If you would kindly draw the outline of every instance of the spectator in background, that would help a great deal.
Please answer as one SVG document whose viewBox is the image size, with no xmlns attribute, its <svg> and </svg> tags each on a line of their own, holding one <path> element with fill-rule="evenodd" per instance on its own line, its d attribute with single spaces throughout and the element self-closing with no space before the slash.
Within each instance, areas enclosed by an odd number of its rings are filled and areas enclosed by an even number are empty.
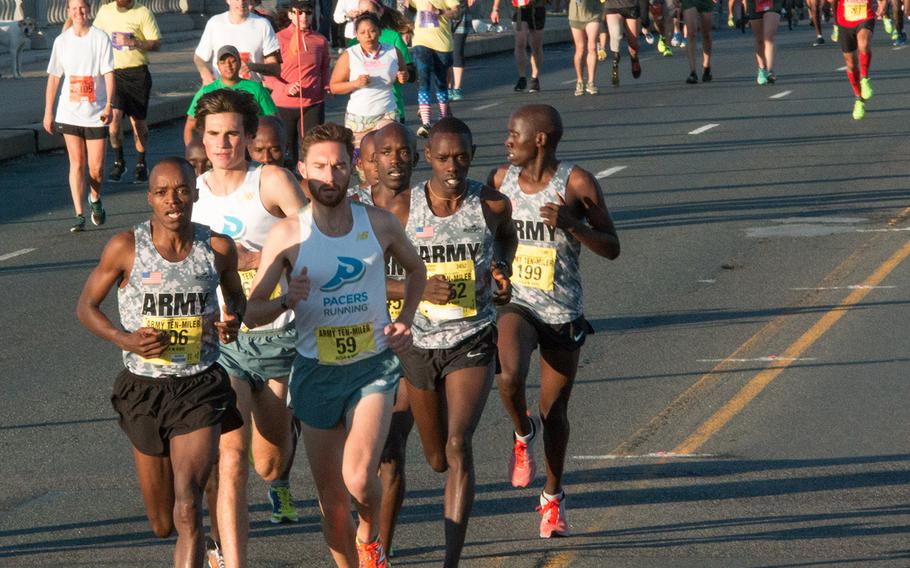
<svg viewBox="0 0 910 568">
<path fill-rule="evenodd" d="M 213 71 L 217 71 L 217 57 L 213 59 L 223 45 L 233 45 L 240 54 L 240 77 L 262 83 L 262 74 L 276 76 L 280 74 L 280 50 L 277 39 L 269 21 L 255 14 L 250 14 L 248 0 L 226 0 L 228 11 L 211 17 L 206 24 L 204 31 L 194 54 L 194 61 L 204 86 L 210 84 L 217 78 Z"/>
<path fill-rule="evenodd" d="M 407 82 L 411 83 L 415 81 L 417 76 L 416 69 L 414 62 L 403 36 L 409 35 L 414 31 L 411 23 L 399 12 L 373 0 L 360 0 L 358 6 L 361 13 L 370 12 L 379 17 L 381 31 L 378 42 L 397 48 L 403 56 L 408 75 Z M 400 122 L 405 123 L 405 107 L 401 84 L 395 82 L 392 87 Z"/>
<path fill-rule="evenodd" d="M 278 32 L 277 36 L 280 47 L 282 63 L 279 77 L 266 77 L 265 85 L 272 91 L 272 97 L 284 126 L 284 142 L 288 151 L 285 163 L 293 170 L 298 160 L 299 139 L 308 131 L 325 121 L 324 102 L 330 79 L 330 57 L 328 39 L 310 28 L 314 12 L 313 4 L 308 0 L 293 0 L 288 8 L 289 26 Z"/>
<path fill-rule="evenodd" d="M 452 56 L 453 46 L 451 20 L 461 13 L 461 2 L 457 0 L 408 0 L 417 11 L 413 44 L 418 73 L 418 108 L 421 124 L 417 131 L 418 136 L 427 138 L 431 127 L 431 83 L 435 83 L 435 99 L 438 105 L 440 119 L 450 115 L 447 81 L 448 73 L 453 61 Z"/>
<path fill-rule="evenodd" d="M 470 13 L 470 9 L 474 4 L 476 0 L 465 0 L 467 5 L 463 7 L 461 15 L 452 20 L 453 38 L 453 62 L 451 70 L 449 74 L 448 89 L 448 93 L 450 101 L 458 101 L 463 100 L 462 85 L 465 63 L 464 51 L 467 36 L 470 32 L 472 28 L 472 19 Z"/>
<path fill-rule="evenodd" d="M 344 36 L 346 45 L 350 45 L 354 40 L 356 35 L 355 31 L 354 20 L 360 15 L 359 0 L 336 0 L 335 10 L 333 16 L 334 22 L 340 25 L 344 23 Z"/>
</svg>

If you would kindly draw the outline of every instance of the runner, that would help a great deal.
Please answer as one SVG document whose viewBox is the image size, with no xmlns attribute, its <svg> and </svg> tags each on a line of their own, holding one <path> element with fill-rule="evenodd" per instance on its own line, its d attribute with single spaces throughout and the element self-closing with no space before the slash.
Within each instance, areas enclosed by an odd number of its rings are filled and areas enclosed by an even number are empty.
<svg viewBox="0 0 910 568">
<path fill-rule="evenodd" d="M 512 202 L 519 243 L 513 268 L 513 301 L 499 310 L 499 356 L 503 371 L 497 378 L 500 397 L 514 424 L 513 451 L 509 466 L 511 482 L 516 487 L 525 487 L 533 481 L 535 473 L 533 444 L 537 437 L 539 422 L 530 415 L 526 399 L 525 386 L 532 353 L 539 345 L 541 376 L 539 410 L 543 428 L 547 473 L 547 480 L 539 500 L 540 538 L 569 535 L 562 478 L 569 433 L 568 403 L 577 370 L 580 350 L 592 329 L 583 315 L 579 256 L 583 245 L 596 254 L 612 260 L 619 256 L 620 245 L 599 184 L 592 174 L 555 156 L 563 131 L 561 117 L 555 108 L 545 105 L 531 105 L 520 108 L 510 117 L 506 142 L 508 164 L 491 171 L 489 184 L 499 189 Z"/>
<path fill-rule="evenodd" d="M 176 529 L 178 535 L 173 561 L 175 566 L 201 566 L 205 555 L 202 520 L 202 492 L 217 456 L 219 435 L 239 428 L 242 421 L 225 371 L 217 362 L 220 342 L 235 341 L 246 303 L 237 274 L 237 254 L 230 238 L 212 232 L 208 227 L 190 222 L 196 192 L 192 167 L 182 158 L 164 158 L 151 171 L 147 197 L 152 213 L 150 220 L 111 238 L 98 264 L 89 277 L 78 302 L 77 317 L 90 332 L 122 348 L 125 368 L 115 382 L 111 402 L 120 416 L 120 425 L 132 443 L 137 476 L 150 524 L 157 537 L 166 538 Z M 99 306 L 116 286 L 121 327 L 113 324 Z M 219 287 L 227 302 L 220 322 L 216 293 Z"/>
<path fill-rule="evenodd" d="M 285 154 L 283 138 L 284 128 L 280 119 L 275 115 L 260 117 L 258 123 L 255 136 L 247 143 L 247 152 L 251 160 L 262 164 L 283 167 Z"/>
<path fill-rule="evenodd" d="M 240 77 L 262 83 L 262 74 L 278 77 L 281 71 L 280 56 L 280 46 L 270 22 L 263 17 L 250 13 L 248 1 L 244 0 L 225 0 L 228 6 L 228 11 L 209 17 L 193 57 L 195 65 L 200 75 L 203 85 L 211 83 L 217 78 L 213 72 L 217 70 L 217 60 L 211 61 L 223 45 L 232 45 L 236 47 L 241 57 Z"/>
<path fill-rule="evenodd" d="M 846 67 L 846 73 L 856 98 L 852 114 L 853 120 L 862 120 L 865 115 L 865 104 L 874 94 L 868 76 L 872 53 L 871 42 L 876 17 L 882 17 L 886 4 L 879 1 L 877 13 L 873 11 L 872 0 L 838 0 L 835 9 L 835 19 L 840 31 L 840 41 Z"/>
<path fill-rule="evenodd" d="M 355 153 L 355 166 L 360 182 L 356 187 L 360 190 L 368 192 L 370 188 L 378 182 L 375 163 L 372 159 L 375 147 L 374 138 L 376 130 L 372 130 L 363 136 L 360 142 L 360 146 Z"/>
<path fill-rule="evenodd" d="M 614 87 L 619 87 L 619 75 L 620 47 L 624 34 L 631 62 L 631 69 L 633 77 L 637 79 L 641 74 L 641 67 L 638 56 L 639 43 L 638 39 L 641 25 L 640 19 L 649 15 L 647 1 L 637 0 L 606 0 L 604 11 L 609 37 L 610 48 L 612 53 L 611 80 Z"/>
<path fill-rule="evenodd" d="M 696 84 L 698 80 L 696 69 L 697 32 L 700 26 L 702 37 L 702 82 L 708 82 L 712 81 L 711 62 L 712 39 L 711 35 L 712 19 L 714 4 L 712 0 L 682 0 L 683 17 L 686 25 L 687 43 L 687 52 L 690 70 L 690 74 L 685 83 Z"/>
<path fill-rule="evenodd" d="M 249 528 L 247 488 L 250 448 L 256 472 L 264 479 L 272 482 L 269 492 L 273 522 L 296 521 L 298 516 L 285 478 L 294 447 L 291 414 L 286 405 L 287 386 L 296 340 L 292 313 L 288 311 L 270 325 L 251 329 L 243 328 L 235 344 L 223 349 L 218 361 L 227 370 L 245 426 L 222 437 L 220 443 L 218 509 L 220 544 L 227 567 L 245 566 Z M 284 217 L 292 216 L 305 204 L 306 199 L 292 174 L 281 167 L 249 163 L 244 156 L 245 148 L 257 127 L 257 106 L 251 95 L 243 91 L 220 89 L 202 96 L 196 106 L 196 119 L 212 169 L 197 180 L 199 200 L 194 210 L 194 220 L 219 230 L 234 238 L 239 255 L 238 266 L 247 293 L 258 268 L 260 253 L 269 229 Z"/>
<path fill-rule="evenodd" d="M 575 47 L 573 61 L 576 75 L 575 96 L 583 96 L 585 92 L 595 95 L 599 92 L 595 82 L 596 67 L 599 56 L 597 42 L 601 27 L 602 3 L 598 0 L 569 1 L 568 20 Z M 582 66 L 584 60 L 588 79 L 587 85 L 584 81 Z"/>
<path fill-rule="evenodd" d="M 112 103 L 113 111 L 109 128 L 111 146 L 115 154 L 115 159 L 108 177 L 108 181 L 120 181 L 125 170 L 123 151 L 123 140 L 122 119 L 125 114 L 130 118 L 137 156 L 134 174 L 135 181 L 144 182 L 148 179 L 145 155 L 149 132 L 145 121 L 147 114 L 152 81 L 148 66 L 147 52 L 160 50 L 160 32 L 153 14 L 147 7 L 132 0 L 117 0 L 99 6 L 93 25 L 109 35 L 113 49 L 115 82 L 117 86 Z"/>
<path fill-rule="evenodd" d="M 773 84 L 777 81 L 773 70 L 775 51 L 775 36 L 779 24 L 782 0 L 747 0 L 747 7 L 750 23 L 755 41 L 755 53 L 758 65 L 757 80 L 758 85 Z"/>
<path fill-rule="evenodd" d="M 201 141 L 198 136 L 195 136 L 186 147 L 185 152 L 185 159 L 192 165 L 197 177 L 202 175 L 211 168 L 211 163 L 208 159 Z"/>
<path fill-rule="evenodd" d="M 524 91 L 527 87 L 528 93 L 535 93 L 540 91 L 539 75 L 542 63 L 543 33 L 546 17 L 546 0 L 512 0 L 512 13 L 514 32 L 514 55 L 519 75 L 519 78 L 514 88 L 516 92 Z M 499 7 L 500 0 L 493 0 L 493 5 L 490 16 L 491 23 L 495 25 L 500 24 Z M 531 78 L 528 83 L 526 72 L 528 64 L 527 48 L 530 42 L 530 56 Z"/>
<path fill-rule="evenodd" d="M 824 45 L 825 41 L 822 34 L 821 21 L 821 5 L 824 0 L 807 0 L 807 4 L 811 23 L 816 34 L 816 38 L 812 45 L 814 47 Z"/>
<path fill-rule="evenodd" d="M 423 301 L 414 321 L 414 347 L 401 356 L 411 406 L 428 464 L 437 472 L 448 471 L 444 494 L 445 566 L 452 567 L 459 563 L 474 497 L 475 481 L 472 438 L 488 397 L 496 367 L 496 347 L 495 304 L 508 303 L 510 295 L 509 273 L 517 242 L 508 200 L 482 183 L 467 179 L 474 149 L 471 132 L 465 123 L 452 117 L 440 120 L 431 131 L 424 152 L 433 172 L 430 180 L 412 188 L 407 232 L 427 264 L 428 288 L 441 288 L 442 303 Z"/>
<path fill-rule="evenodd" d="M 48 75 L 43 122 L 43 128 L 49 135 L 62 134 L 65 141 L 69 163 L 69 185 L 76 218 L 68 230 L 81 233 L 85 227 L 84 204 L 87 169 L 90 194 L 91 222 L 97 226 L 106 223 L 106 214 L 101 201 L 101 193 L 107 126 L 112 115 L 111 103 L 115 90 L 112 49 L 109 39 L 102 31 L 91 26 L 88 20 L 90 5 L 87 0 L 68 0 L 67 9 L 72 26 L 55 38 L 47 70 Z M 59 89 L 61 91 L 54 114 L 54 101 Z"/>
<path fill-rule="evenodd" d="M 411 322 L 425 284 L 425 269 L 394 214 L 347 200 L 344 192 L 350 180 L 353 137 L 349 129 L 328 122 L 308 132 L 301 143 L 301 170 L 312 205 L 278 224 L 269 234 L 250 302 L 249 320 L 261 324 L 280 316 L 288 306 L 296 311 L 299 338 L 291 385 L 291 403 L 295 414 L 303 423 L 303 437 L 319 499 L 325 539 L 338 566 L 384 567 L 388 564 L 379 535 L 382 489 L 376 473 L 389 426 L 400 370 L 396 355 L 411 346 Z M 404 302 L 398 317 L 391 324 L 386 306 L 384 259 L 391 257 L 406 270 Z M 270 300 L 270 293 L 286 273 L 290 282 L 285 295 Z M 350 512 L 353 497 L 360 523 L 356 529 Z"/>
</svg>

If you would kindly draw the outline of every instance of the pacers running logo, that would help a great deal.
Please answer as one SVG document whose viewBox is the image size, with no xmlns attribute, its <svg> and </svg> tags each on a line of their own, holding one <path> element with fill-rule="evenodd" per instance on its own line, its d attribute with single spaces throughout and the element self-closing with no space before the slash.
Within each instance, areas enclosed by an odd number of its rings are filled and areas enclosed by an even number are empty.
<svg viewBox="0 0 910 568">
<path fill-rule="evenodd" d="M 245 226 L 242 220 L 236 217 L 230 216 L 224 216 L 223 223 L 222 233 L 234 239 L 240 238 L 245 233 Z"/>
<path fill-rule="evenodd" d="M 359 281 L 365 273 L 365 266 L 362 261 L 354 258 L 338 256 L 339 264 L 335 275 L 324 285 L 319 289 L 324 292 L 329 292 L 337 290 L 347 283 L 351 283 Z"/>
</svg>

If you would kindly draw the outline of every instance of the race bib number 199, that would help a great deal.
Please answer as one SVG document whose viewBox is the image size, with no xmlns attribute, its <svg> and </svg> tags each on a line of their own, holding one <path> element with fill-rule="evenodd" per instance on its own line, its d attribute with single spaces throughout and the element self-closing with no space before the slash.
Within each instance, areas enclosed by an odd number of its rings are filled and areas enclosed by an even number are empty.
<svg viewBox="0 0 910 568">
<path fill-rule="evenodd" d="M 551 292 L 554 287 L 556 248 L 541 247 L 519 244 L 513 262 L 513 273 L 511 279 L 512 283 Z"/>
<path fill-rule="evenodd" d="M 340 363 L 354 358 L 362 353 L 372 353 L 376 351 L 373 322 L 364 323 L 345 326 L 330 326 L 316 328 L 316 334 L 319 363 L 330 364 Z"/>
<path fill-rule="evenodd" d="M 149 363 L 161 365 L 180 364 L 189 365 L 198 364 L 200 360 L 202 337 L 202 316 L 176 317 L 167 317 L 145 316 L 143 320 L 143 327 L 150 327 L 168 332 L 170 336 L 170 344 L 160 358 L 144 359 Z"/>
</svg>

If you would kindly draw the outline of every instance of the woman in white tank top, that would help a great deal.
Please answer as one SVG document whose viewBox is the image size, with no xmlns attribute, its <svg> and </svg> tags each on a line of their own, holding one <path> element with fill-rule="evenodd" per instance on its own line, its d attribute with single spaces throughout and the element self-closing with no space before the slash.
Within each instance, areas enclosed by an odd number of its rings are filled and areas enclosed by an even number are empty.
<svg viewBox="0 0 910 568">
<path fill-rule="evenodd" d="M 403 56 L 396 47 L 379 43 L 380 25 L 378 18 L 370 13 L 364 13 L 354 21 L 355 31 L 359 44 L 349 47 L 339 58 L 333 70 L 329 90 L 336 95 L 350 94 L 345 117 L 345 126 L 355 133 L 355 146 L 359 146 L 360 139 L 367 133 L 399 118 L 392 88 L 395 82 L 403 84 L 408 78 Z"/>
</svg>

